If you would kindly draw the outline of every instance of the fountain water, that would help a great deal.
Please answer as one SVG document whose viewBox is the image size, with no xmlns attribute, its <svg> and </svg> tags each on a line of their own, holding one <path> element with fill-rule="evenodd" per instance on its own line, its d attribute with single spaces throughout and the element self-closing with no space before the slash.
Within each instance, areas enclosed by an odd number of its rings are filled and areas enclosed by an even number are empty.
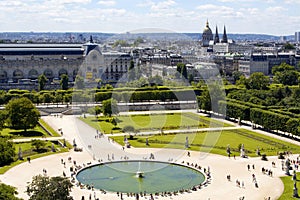
<svg viewBox="0 0 300 200">
<path fill-rule="evenodd" d="M 76 177 L 79 182 L 86 185 L 93 185 L 97 189 L 101 189 L 113 192 L 134 193 L 147 192 L 147 194 L 153 193 L 171 191 L 169 192 L 185 189 L 189 189 L 202 183 L 205 182 L 206 178 L 204 174 L 193 168 L 176 164 L 156 161 L 116 161 L 114 162 L 102 163 L 84 168 L 77 173 Z"/>
<path fill-rule="evenodd" d="M 138 167 L 138 171 L 136 173 L 136 177 L 139 178 L 143 178 L 144 177 L 144 173 L 140 170 L 140 163 L 139 161 Z"/>
</svg>

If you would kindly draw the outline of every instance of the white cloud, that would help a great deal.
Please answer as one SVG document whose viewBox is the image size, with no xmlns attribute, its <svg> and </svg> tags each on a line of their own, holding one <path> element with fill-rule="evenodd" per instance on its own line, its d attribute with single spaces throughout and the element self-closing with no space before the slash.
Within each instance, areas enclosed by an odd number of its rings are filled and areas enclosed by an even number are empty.
<svg viewBox="0 0 300 200">
<path fill-rule="evenodd" d="M 270 12 L 273 16 L 275 13 L 282 14 L 285 10 L 286 12 L 286 8 L 280 7 L 281 6 L 278 6 L 274 7 L 270 7 L 266 9 L 266 13 L 269 14 Z"/>
<path fill-rule="evenodd" d="M 207 4 L 199 6 L 195 9 L 202 11 L 200 12 L 204 15 L 207 15 L 207 17 L 211 18 L 211 17 L 215 18 L 216 17 L 220 18 L 223 17 L 241 17 L 242 13 L 234 10 L 234 8 L 229 7 L 225 6 L 221 6 L 210 4 Z"/>
<path fill-rule="evenodd" d="M 116 1 L 112 0 L 102 0 L 97 3 L 104 6 L 109 6 L 107 7 L 112 6 L 116 5 Z"/>
<path fill-rule="evenodd" d="M 155 11 L 166 10 L 171 8 L 171 7 L 176 5 L 176 2 L 172 0 L 167 0 L 163 1 L 156 3 L 151 6 L 151 10 Z"/>
<path fill-rule="evenodd" d="M 123 0 L 16 0 L 0 0 L 0 19 L 2 23 L 0 27 L 0 31 L 82 31 L 117 32 L 128 31 L 145 27 L 154 27 L 167 29 L 177 31 L 184 31 L 201 32 L 205 25 L 206 19 L 209 20 L 211 27 L 226 25 L 228 32 L 261 33 L 280 34 L 285 32 L 289 34 L 297 30 L 300 30 L 299 17 L 297 10 L 300 0 L 285 0 L 275 4 L 278 0 L 264 0 L 263 2 L 259 0 L 217 0 L 218 4 L 213 1 L 208 4 L 201 5 L 201 1 L 197 0 L 189 0 L 198 6 L 193 7 L 183 1 L 171 0 L 140 0 L 138 5 L 125 4 Z M 112 6 L 118 5 L 121 1 L 120 5 L 125 5 L 121 10 Z"/>
<path fill-rule="evenodd" d="M 298 0 L 284 0 L 284 3 L 289 4 L 300 4 L 300 1 Z"/>
<path fill-rule="evenodd" d="M 20 6 L 24 5 L 24 3 L 20 1 L 14 0 L 11 1 L 7 0 L 3 0 L 5 1 L 0 1 L 0 6 L 14 6 L 12 7 Z"/>
<path fill-rule="evenodd" d="M 49 1 L 54 2 L 60 4 L 78 4 L 78 3 L 82 4 L 86 4 L 91 2 L 91 0 L 51 0 Z"/>
<path fill-rule="evenodd" d="M 258 0 L 217 0 L 220 2 L 224 2 L 225 3 L 230 2 L 239 3 L 250 2 L 254 2 Z M 270 1 L 268 0 L 263 0 L 266 1 Z"/>
</svg>

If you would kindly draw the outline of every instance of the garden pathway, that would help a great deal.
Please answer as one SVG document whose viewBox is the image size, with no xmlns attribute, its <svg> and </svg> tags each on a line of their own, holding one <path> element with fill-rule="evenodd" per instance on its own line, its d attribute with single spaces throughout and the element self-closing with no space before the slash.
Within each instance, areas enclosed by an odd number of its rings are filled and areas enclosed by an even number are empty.
<svg viewBox="0 0 300 200">
<path fill-rule="evenodd" d="M 187 156 L 187 151 L 183 150 L 171 149 L 132 148 L 123 150 L 121 146 L 113 142 L 106 136 L 100 138 L 96 137 L 97 131 L 84 123 L 75 116 L 66 116 L 59 118 L 52 116 L 47 116 L 42 118 L 56 130 L 62 128 L 64 133 L 63 137 L 71 143 L 75 142 L 77 146 L 83 148 L 83 152 L 77 152 L 71 151 L 66 153 L 53 155 L 33 160 L 31 163 L 25 162 L 11 169 L 4 174 L 0 176 L 0 180 L 18 188 L 19 196 L 25 199 L 29 199 L 25 192 L 27 184 L 31 181 L 31 177 L 38 174 L 42 174 L 42 170 L 46 168 L 48 176 L 59 176 L 64 172 L 70 176 L 69 168 L 73 164 L 67 161 L 65 166 L 61 163 L 61 159 L 66 160 L 70 157 L 79 164 L 97 163 L 98 158 L 108 162 L 108 154 L 111 158 L 114 153 L 114 160 L 119 160 L 123 159 L 125 155 L 132 159 L 143 159 L 153 152 L 156 160 L 167 161 L 171 159 L 178 163 L 184 162 L 196 163 L 206 168 L 209 166 L 212 173 L 212 181 L 208 186 L 194 192 L 182 194 L 170 197 L 162 197 L 160 196 L 156 199 L 193 200 L 200 200 L 204 199 L 217 200 L 223 199 L 230 200 L 236 200 L 243 196 L 248 200 L 259 200 L 270 196 L 272 200 L 278 198 L 281 194 L 283 190 L 283 185 L 279 177 L 285 175 L 281 168 L 281 162 L 275 157 L 268 157 L 269 161 L 262 161 L 258 158 L 249 158 L 247 159 L 238 157 L 235 159 L 222 156 L 198 152 L 191 152 L 191 157 Z M 83 195 L 87 200 L 90 194 L 94 196 L 94 192 L 84 189 L 75 186 L 72 191 L 72 195 L 75 200 L 81 200 Z M 95 193 L 98 198 L 102 200 L 108 200 L 121 199 L 114 193 L 109 193 L 103 194 L 97 190 Z M 273 170 L 273 178 L 261 173 L 261 167 Z M 259 188 L 254 187 L 252 180 L 252 174 L 255 174 L 258 182 Z M 245 188 L 237 187 L 235 181 L 238 180 L 244 183 Z M 247 170 L 247 164 L 255 165 L 255 169 Z M 272 160 L 277 164 L 274 169 L 271 164 Z M 227 181 L 226 176 L 231 175 L 231 181 Z M 135 199 L 131 197 L 122 196 L 126 199 Z M 296 155 L 290 157 L 295 159 Z"/>
</svg>

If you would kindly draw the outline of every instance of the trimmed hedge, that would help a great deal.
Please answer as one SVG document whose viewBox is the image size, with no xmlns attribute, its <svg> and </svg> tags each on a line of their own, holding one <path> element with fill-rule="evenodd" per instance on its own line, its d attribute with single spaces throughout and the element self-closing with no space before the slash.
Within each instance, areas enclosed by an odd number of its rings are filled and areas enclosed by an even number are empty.
<svg viewBox="0 0 300 200">
<path fill-rule="evenodd" d="M 242 120 L 250 120 L 250 108 L 247 106 L 242 105 L 231 102 L 221 101 L 219 101 L 219 106 L 221 110 L 221 113 L 226 113 L 226 116 L 232 118 L 238 119 L 239 118 Z M 224 110 L 225 109 L 227 110 Z"/>
<path fill-rule="evenodd" d="M 256 108 L 251 108 L 250 111 L 250 119 L 253 123 L 258 124 L 269 130 L 278 130 L 286 132 L 287 131 L 287 127 L 286 126 L 287 122 L 290 118 L 287 116 L 269 111 L 264 110 Z"/>
</svg>

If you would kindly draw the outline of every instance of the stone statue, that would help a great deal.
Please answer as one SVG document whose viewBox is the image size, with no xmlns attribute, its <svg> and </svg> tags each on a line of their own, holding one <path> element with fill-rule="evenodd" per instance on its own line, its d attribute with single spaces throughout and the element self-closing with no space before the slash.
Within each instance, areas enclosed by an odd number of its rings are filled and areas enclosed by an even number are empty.
<svg viewBox="0 0 300 200">
<path fill-rule="evenodd" d="M 22 152 L 22 148 L 20 146 L 19 148 L 18 155 L 18 159 L 21 160 L 23 160 Z"/>
<path fill-rule="evenodd" d="M 241 145 L 240 153 L 240 157 L 245 158 L 246 157 L 245 154 L 244 144 Z"/>
<path fill-rule="evenodd" d="M 55 152 L 54 144 L 52 142 L 51 148 L 52 152 Z"/>
<path fill-rule="evenodd" d="M 226 151 L 229 156 L 231 153 L 230 145 L 228 143 Z"/>
<path fill-rule="evenodd" d="M 257 148 L 256 153 L 258 156 L 261 156 L 260 150 L 258 146 L 258 150 Z"/>
<path fill-rule="evenodd" d="M 294 186 L 293 193 L 293 197 L 299 198 L 297 197 L 299 197 L 298 193 L 297 184 L 296 186 L 297 181 L 294 181 Z"/>
<path fill-rule="evenodd" d="M 189 144 L 188 137 L 186 137 L 185 148 L 189 148 Z"/>
</svg>

